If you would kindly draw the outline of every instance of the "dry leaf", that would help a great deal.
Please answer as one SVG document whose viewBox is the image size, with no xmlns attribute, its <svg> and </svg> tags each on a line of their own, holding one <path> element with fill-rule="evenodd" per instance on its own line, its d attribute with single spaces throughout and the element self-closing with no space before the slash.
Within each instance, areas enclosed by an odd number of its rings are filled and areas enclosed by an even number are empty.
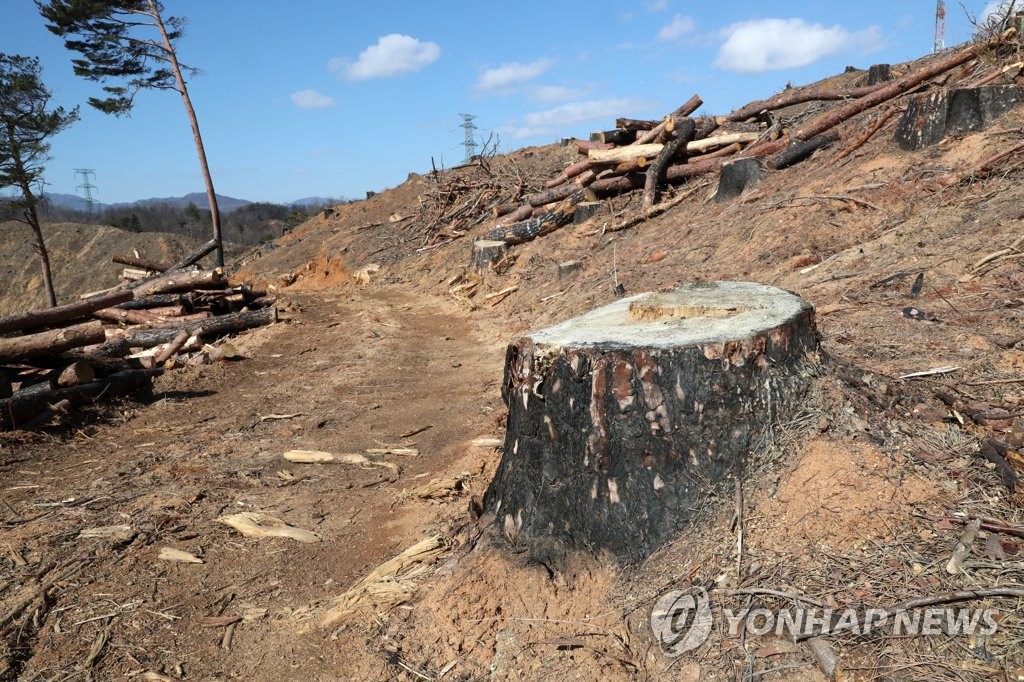
<svg viewBox="0 0 1024 682">
<path fill-rule="evenodd" d="M 203 560 L 188 552 L 169 547 L 165 547 L 160 550 L 158 557 L 159 560 L 175 562 L 203 564 Z"/>
<path fill-rule="evenodd" d="M 315 543 L 320 542 L 321 538 L 312 532 L 291 526 L 281 520 L 271 516 L 254 512 L 242 512 L 232 515 L 219 517 L 217 521 L 234 529 L 246 536 L 259 538 L 274 537 L 283 537 L 306 543 Z"/>
</svg>

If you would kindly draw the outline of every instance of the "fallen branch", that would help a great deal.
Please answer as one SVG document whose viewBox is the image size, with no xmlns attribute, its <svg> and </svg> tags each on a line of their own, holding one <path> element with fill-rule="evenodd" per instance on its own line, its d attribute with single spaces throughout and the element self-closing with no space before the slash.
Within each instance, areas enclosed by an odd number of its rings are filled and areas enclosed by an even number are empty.
<svg viewBox="0 0 1024 682">
<path fill-rule="evenodd" d="M 870 202 L 854 197 L 847 195 L 798 195 L 781 199 L 768 205 L 767 208 L 774 208 L 788 202 L 799 200 L 828 200 L 845 201 L 860 205 L 881 212 L 885 212 L 882 208 Z"/>
<path fill-rule="evenodd" d="M 133 294 L 127 291 L 119 290 L 109 292 L 71 304 L 32 311 L 26 313 L 0 318 L 0 334 L 60 324 L 86 317 L 96 311 L 115 306 L 132 299 Z"/>
</svg>

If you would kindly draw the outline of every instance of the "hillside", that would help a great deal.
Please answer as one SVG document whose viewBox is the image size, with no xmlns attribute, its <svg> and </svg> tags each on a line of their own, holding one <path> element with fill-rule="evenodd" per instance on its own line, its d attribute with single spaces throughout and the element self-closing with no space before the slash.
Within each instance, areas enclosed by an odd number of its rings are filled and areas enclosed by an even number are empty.
<svg viewBox="0 0 1024 682">
<path fill-rule="evenodd" d="M 470 268 L 472 243 L 498 228 L 493 209 L 537 192 L 581 156 L 573 146 L 537 147 L 408 180 L 397 188 L 319 214 L 271 244 L 243 255 L 233 275 L 275 290 L 287 321 L 242 336 L 240 361 L 174 370 L 156 380 L 153 392 L 45 434 L 6 434 L 0 444 L 8 549 L 0 580 L 19 590 L 2 605 L 20 629 L 6 629 L 8 675 L 40 680 L 72 674 L 157 680 L 244 679 L 1012 680 L 1024 677 L 1023 497 L 1017 480 L 1024 468 L 1024 327 L 1024 262 L 1020 258 L 1024 108 L 1013 108 L 982 130 L 947 135 L 937 144 L 907 152 L 892 141 L 910 98 L 981 83 L 1020 84 L 1019 44 L 1007 52 L 984 51 L 844 120 L 836 140 L 793 168 L 766 170 L 761 183 L 729 201 L 717 202 L 718 172 L 695 175 L 662 188 L 663 213 L 630 223 L 640 208 L 640 189 L 602 196 L 597 216 L 513 245 L 496 267 Z M 479 500 L 500 461 L 506 413 L 501 397 L 505 348 L 519 336 L 627 295 L 702 280 L 755 281 L 789 289 L 813 304 L 821 340 L 820 372 L 800 413 L 776 429 L 736 489 L 708 493 L 691 527 L 638 566 L 597 551 L 569 554 L 561 562 L 531 563 L 510 527 L 480 514 Z M 730 634 L 721 609 L 808 607 L 900 607 L 917 598 L 956 608 L 989 608 L 996 632 L 975 636 L 842 632 L 807 643 L 748 630 Z M 718 626 L 703 645 L 677 659 L 663 656 L 649 622 L 661 594 L 692 586 L 713 593 Z M 317 535 L 315 542 L 241 536 L 221 520 L 236 511 L 266 514 Z M 858 100 L 854 95 L 768 108 L 782 131 L 798 130 Z M 92 244 L 70 226 L 56 248 L 96 255 L 73 266 L 99 264 L 119 243 Z M 852 71 L 781 95 L 866 88 L 867 71 Z M 281 456 L 290 449 L 347 453 L 350 463 L 298 464 Z M 897 78 L 935 66 L 947 53 L 892 67 Z M 25 283 L 33 263 L 22 251 L 11 277 Z M 161 561 L 165 548 L 189 551 L 197 562 Z"/>
</svg>

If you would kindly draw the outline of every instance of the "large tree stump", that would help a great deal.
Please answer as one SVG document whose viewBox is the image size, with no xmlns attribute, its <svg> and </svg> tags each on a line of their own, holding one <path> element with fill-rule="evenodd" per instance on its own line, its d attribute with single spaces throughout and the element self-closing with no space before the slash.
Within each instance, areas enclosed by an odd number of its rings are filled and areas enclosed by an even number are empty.
<svg viewBox="0 0 1024 682">
<path fill-rule="evenodd" d="M 917 150 L 937 143 L 948 135 L 982 130 L 990 126 L 998 117 L 1024 102 L 1024 91 L 1021 87 L 1000 85 L 937 91 L 920 95 L 911 99 L 906 111 L 896 127 L 894 139 L 900 147 L 906 150 Z"/>
<path fill-rule="evenodd" d="M 743 192 L 757 185 L 764 176 L 764 167 L 762 161 L 757 158 L 743 158 L 723 163 L 720 175 L 718 188 L 715 197 L 716 202 L 721 203 L 728 201 L 740 196 Z"/>
<path fill-rule="evenodd" d="M 503 458 L 485 496 L 485 507 L 513 541 L 526 545 L 534 559 L 557 560 L 568 549 L 605 550 L 628 562 L 645 558 L 685 524 L 727 477 L 739 475 L 756 444 L 770 441 L 771 429 L 798 405 L 815 370 L 817 341 L 811 306 L 787 291 L 752 283 L 712 282 L 626 298 L 518 340 L 507 350 L 502 394 L 509 411 Z"/>
</svg>

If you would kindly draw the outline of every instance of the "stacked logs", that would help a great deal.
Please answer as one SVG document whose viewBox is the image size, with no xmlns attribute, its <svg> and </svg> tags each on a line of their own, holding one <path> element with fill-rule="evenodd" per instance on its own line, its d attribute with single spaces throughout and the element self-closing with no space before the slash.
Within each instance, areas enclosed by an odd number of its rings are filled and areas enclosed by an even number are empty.
<svg viewBox="0 0 1024 682">
<path fill-rule="evenodd" d="M 929 86 L 941 86 L 956 82 L 989 82 L 1002 65 L 981 60 L 978 54 L 1001 53 L 1018 45 L 1014 28 L 987 41 L 925 59 L 897 78 L 887 65 L 876 65 L 868 74 L 888 74 L 866 79 L 866 84 L 842 88 L 818 87 L 789 89 L 769 99 L 752 102 L 725 116 L 691 117 L 703 103 L 697 94 L 661 120 L 617 119 L 615 129 L 593 133 L 590 140 L 575 142 L 582 159 L 569 165 L 547 183 L 544 190 L 524 196 L 518 205 L 502 205 L 500 216 L 473 249 L 473 267 L 485 267 L 490 255 L 505 253 L 494 244 L 514 245 L 546 234 L 580 218 L 581 212 L 572 208 L 634 191 L 642 191 L 639 212 L 621 223 L 604 226 L 609 232 L 634 225 L 669 208 L 676 202 L 659 202 L 659 195 L 666 187 L 711 174 L 720 175 L 719 200 L 734 198 L 749 188 L 769 170 L 783 170 L 810 158 L 815 152 L 839 144 L 836 160 L 851 154 L 902 110 L 897 100 Z M 837 103 L 809 121 L 797 116 L 790 121 L 776 115 L 781 109 L 814 102 Z M 865 134 L 846 124 L 859 115 L 888 103 Z M 591 206 L 582 216 L 586 218 L 601 212 Z"/>
<path fill-rule="evenodd" d="M 126 256 L 115 256 L 113 260 L 143 270 L 145 275 L 104 291 L 85 294 L 77 302 L 0 318 L 0 430 L 38 428 L 67 413 L 72 407 L 130 393 L 149 386 L 152 377 L 175 366 L 198 364 L 235 355 L 231 344 L 208 345 L 227 335 L 277 321 L 273 300 L 245 285 L 231 286 L 220 268 L 209 270 L 191 268 L 216 246 L 212 240 L 178 263 L 168 265 Z"/>
</svg>

